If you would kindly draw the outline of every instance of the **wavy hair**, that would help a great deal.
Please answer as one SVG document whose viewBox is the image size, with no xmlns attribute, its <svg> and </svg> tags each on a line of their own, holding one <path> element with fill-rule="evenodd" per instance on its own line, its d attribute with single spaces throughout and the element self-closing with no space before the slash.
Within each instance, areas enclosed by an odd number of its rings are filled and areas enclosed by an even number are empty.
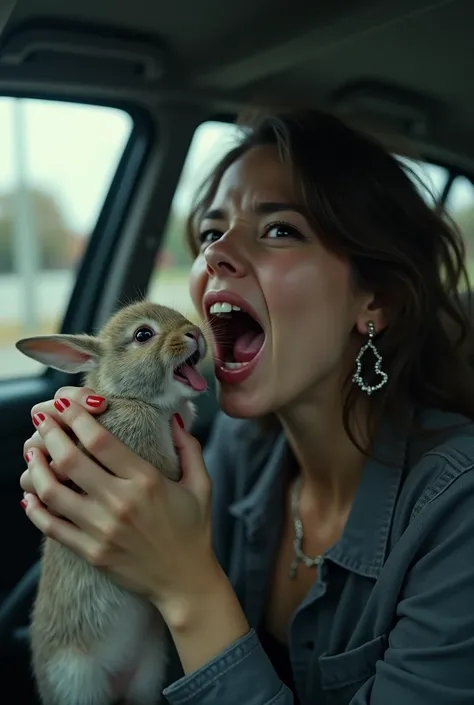
<svg viewBox="0 0 474 705">
<path fill-rule="evenodd" d="M 369 399 L 371 411 L 379 417 L 387 413 L 402 419 L 408 407 L 436 408 L 461 414 L 474 420 L 474 372 L 469 358 L 472 324 L 462 304 L 459 291 L 469 287 L 464 244 L 460 233 L 446 215 L 428 204 L 408 167 L 377 139 L 346 124 L 336 116 L 313 110 L 305 110 L 258 116 L 242 127 L 241 141 L 224 156 L 197 194 L 188 220 L 187 239 L 193 254 L 197 254 L 196 224 L 213 199 L 222 177 L 230 165 L 255 146 L 274 145 L 292 173 L 308 221 L 328 249 L 345 258 L 350 263 L 356 284 L 364 290 L 374 292 L 388 312 L 388 326 L 375 340 L 389 376 L 389 382 Z M 350 374 L 344 387 L 344 424 L 349 437 L 361 449 L 354 436 L 353 412 L 363 392 L 354 384 Z"/>
</svg>

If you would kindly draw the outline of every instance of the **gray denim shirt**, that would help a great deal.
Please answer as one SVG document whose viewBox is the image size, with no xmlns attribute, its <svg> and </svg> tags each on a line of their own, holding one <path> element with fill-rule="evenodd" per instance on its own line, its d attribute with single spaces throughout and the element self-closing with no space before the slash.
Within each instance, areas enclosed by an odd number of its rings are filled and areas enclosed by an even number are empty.
<svg viewBox="0 0 474 705">
<path fill-rule="evenodd" d="M 346 526 L 339 540 L 326 553 L 311 589 L 292 617 L 289 635 L 289 650 L 297 695 L 302 705 L 474 705 L 474 427 L 461 417 L 429 410 L 420 415 L 424 428 L 439 431 L 410 438 L 387 423 L 380 432 L 371 459 L 367 460 Z M 170 684 L 163 693 L 171 705 L 292 705 L 293 695 L 277 676 L 255 633 L 261 624 L 282 523 L 285 492 L 293 459 L 282 432 L 263 435 L 255 423 L 219 416 L 204 455 L 213 481 L 213 527 L 216 556 L 227 574 L 251 625 L 251 631 L 198 671 L 182 678 L 182 670 L 170 668 Z"/>
</svg>

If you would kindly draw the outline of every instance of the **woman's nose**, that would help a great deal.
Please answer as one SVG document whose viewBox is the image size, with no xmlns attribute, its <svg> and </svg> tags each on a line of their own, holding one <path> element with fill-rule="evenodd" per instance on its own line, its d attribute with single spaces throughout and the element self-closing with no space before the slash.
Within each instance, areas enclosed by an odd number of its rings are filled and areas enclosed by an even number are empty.
<svg viewBox="0 0 474 705">
<path fill-rule="evenodd" d="M 246 271 L 246 267 L 245 258 L 235 243 L 231 244 L 225 241 L 225 237 L 213 243 L 206 248 L 205 255 L 208 276 L 221 276 L 241 277 L 245 275 Z"/>
</svg>

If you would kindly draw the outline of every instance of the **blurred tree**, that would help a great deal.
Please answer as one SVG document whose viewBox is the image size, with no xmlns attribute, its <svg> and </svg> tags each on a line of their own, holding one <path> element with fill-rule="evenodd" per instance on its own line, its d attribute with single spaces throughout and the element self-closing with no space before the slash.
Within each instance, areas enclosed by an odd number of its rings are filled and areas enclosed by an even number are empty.
<svg viewBox="0 0 474 705">
<path fill-rule="evenodd" d="M 69 268 L 76 255 L 78 236 L 67 227 L 59 205 L 51 194 L 36 188 L 30 188 L 29 193 L 32 219 L 34 220 L 35 234 L 39 241 L 39 252 L 41 267 L 45 269 Z M 16 193 L 14 189 L 0 194 L 0 273 L 12 273 L 14 264 L 13 257 L 13 247 L 14 223 L 16 203 Z"/>
<path fill-rule="evenodd" d="M 177 268 L 189 268 L 191 261 L 191 257 L 185 239 L 187 214 L 183 213 L 179 213 L 175 208 L 170 213 L 165 229 L 163 241 L 163 252 L 165 255 L 165 260 L 169 266 Z M 159 255 L 163 266 L 163 255 Z"/>
<path fill-rule="evenodd" d="M 469 258 L 474 258 L 474 205 L 465 208 L 454 214 L 454 219 L 460 230 L 463 236 L 463 238 L 466 244 L 467 253 Z"/>
</svg>

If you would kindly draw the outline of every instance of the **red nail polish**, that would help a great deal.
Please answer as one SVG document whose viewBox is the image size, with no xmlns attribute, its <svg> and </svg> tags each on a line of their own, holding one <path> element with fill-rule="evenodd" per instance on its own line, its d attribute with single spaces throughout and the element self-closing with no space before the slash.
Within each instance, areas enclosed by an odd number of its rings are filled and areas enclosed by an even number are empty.
<svg viewBox="0 0 474 705">
<path fill-rule="evenodd" d="M 96 408 L 100 406 L 105 400 L 102 396 L 91 395 L 86 398 L 86 404 L 92 407 Z"/>
<path fill-rule="evenodd" d="M 34 415 L 33 420 L 34 425 L 37 426 L 42 422 L 45 420 L 45 416 L 43 413 L 39 413 Z"/>
<path fill-rule="evenodd" d="M 178 413 L 174 414 L 176 420 L 180 427 L 184 429 L 184 423 L 182 418 Z"/>
<path fill-rule="evenodd" d="M 27 501 L 24 499 L 22 500 L 21 500 L 20 504 L 23 509 L 26 509 L 27 505 Z"/>
<path fill-rule="evenodd" d="M 65 411 L 70 405 L 70 401 L 65 398 L 61 398 L 54 401 L 54 405 L 57 410 L 61 413 Z"/>
<path fill-rule="evenodd" d="M 27 463 L 29 463 L 33 456 L 33 452 L 32 451 L 28 451 L 25 456 L 25 459 Z"/>
</svg>

